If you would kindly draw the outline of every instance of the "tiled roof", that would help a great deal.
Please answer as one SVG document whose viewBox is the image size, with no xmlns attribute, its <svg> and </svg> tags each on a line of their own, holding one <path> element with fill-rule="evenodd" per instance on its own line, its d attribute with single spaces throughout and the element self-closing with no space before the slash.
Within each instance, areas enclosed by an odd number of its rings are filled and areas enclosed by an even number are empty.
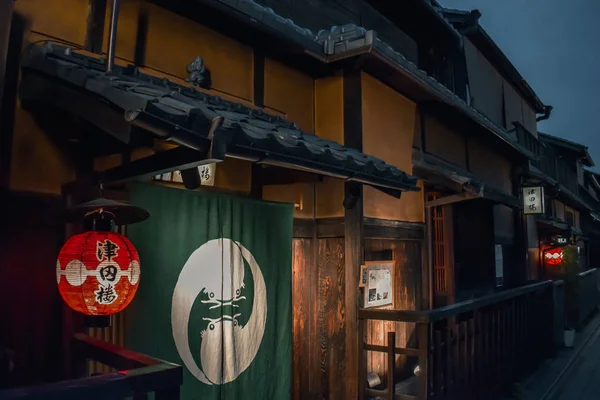
<svg viewBox="0 0 600 400">
<path fill-rule="evenodd" d="M 310 134 L 302 133 L 295 124 L 285 119 L 269 115 L 261 111 L 186 87 L 165 79 L 144 74 L 134 67 L 116 67 L 112 75 L 104 74 L 104 63 L 96 58 L 80 54 L 67 47 L 47 43 L 43 46 L 33 46 L 24 57 L 22 64 L 24 71 L 34 71 L 64 82 L 115 106 L 136 118 L 137 113 L 150 116 L 153 120 L 169 127 L 174 137 L 181 134 L 206 140 L 211 122 L 217 117 L 224 117 L 222 128 L 231 138 L 227 151 L 228 155 L 250 157 L 269 163 L 280 163 L 389 189 L 418 191 L 415 178 L 379 159 Z"/>
<path fill-rule="evenodd" d="M 214 3 L 224 5 L 243 14 L 251 24 L 262 24 L 262 28 L 285 37 L 292 42 L 308 50 L 308 54 L 315 56 L 322 60 L 327 60 L 327 56 L 336 55 L 338 59 L 348 52 L 348 57 L 357 55 L 356 50 L 360 48 L 368 52 L 374 51 L 401 69 L 408 75 L 425 86 L 431 95 L 454 108 L 488 130 L 515 150 L 529 158 L 535 159 L 535 155 L 524 148 L 503 128 L 497 125 L 431 76 L 386 43 L 377 38 L 377 33 L 352 24 L 341 26 L 335 26 L 319 32 L 315 35 L 312 31 L 300 27 L 290 19 L 281 17 L 272 10 L 259 4 L 252 0 L 219 0 Z M 441 13 L 439 7 L 431 5 L 434 12 Z"/>
<path fill-rule="evenodd" d="M 474 43 L 495 66 L 498 70 L 504 73 L 511 82 L 534 108 L 537 113 L 546 113 L 548 117 L 553 107 L 544 105 L 541 100 L 509 59 L 495 42 L 478 22 L 481 13 L 477 10 L 469 11 L 441 8 L 438 9 L 442 16 L 455 26 L 461 29 L 464 34 Z M 473 29 L 468 29 L 472 25 Z"/>
<path fill-rule="evenodd" d="M 582 160 L 586 166 L 591 167 L 596 166 L 589 152 L 588 146 L 560 137 L 555 136 L 541 132 L 538 132 L 538 137 L 540 141 L 555 145 L 560 147 L 569 149 L 578 153 L 584 156 Z"/>
<path fill-rule="evenodd" d="M 535 178 L 540 180 L 544 183 L 548 185 L 556 187 L 562 194 L 563 192 L 565 198 L 574 203 L 585 209 L 590 210 L 594 208 L 578 195 L 574 193 L 570 190 L 564 185 L 554 179 L 538 168 L 534 166 L 530 166 L 527 171 L 529 175 Z"/>
</svg>

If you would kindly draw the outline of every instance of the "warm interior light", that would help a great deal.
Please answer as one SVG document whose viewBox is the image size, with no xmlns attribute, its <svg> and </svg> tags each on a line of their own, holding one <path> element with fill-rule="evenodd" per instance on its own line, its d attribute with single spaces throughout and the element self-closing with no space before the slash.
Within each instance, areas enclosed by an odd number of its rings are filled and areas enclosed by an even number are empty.
<svg viewBox="0 0 600 400">
<path fill-rule="evenodd" d="M 297 191 L 296 194 L 295 205 L 295 209 L 300 211 L 303 210 L 303 194 L 301 191 Z"/>
<path fill-rule="evenodd" d="M 545 251 L 544 256 L 544 258 L 547 264 L 552 265 L 557 265 L 561 263 L 562 263 L 564 256 L 563 250 L 560 248 L 556 248 L 554 249 L 550 249 Z"/>
</svg>

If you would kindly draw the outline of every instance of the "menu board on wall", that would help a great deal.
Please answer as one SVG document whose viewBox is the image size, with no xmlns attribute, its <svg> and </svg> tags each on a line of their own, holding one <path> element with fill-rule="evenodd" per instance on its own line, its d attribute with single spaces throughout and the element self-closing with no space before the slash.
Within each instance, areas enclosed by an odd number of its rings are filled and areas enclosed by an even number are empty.
<svg viewBox="0 0 600 400">
<path fill-rule="evenodd" d="M 367 262 L 367 281 L 364 296 L 365 296 L 364 303 L 365 308 L 385 306 L 393 304 L 393 261 L 380 261 L 376 262 Z"/>
</svg>

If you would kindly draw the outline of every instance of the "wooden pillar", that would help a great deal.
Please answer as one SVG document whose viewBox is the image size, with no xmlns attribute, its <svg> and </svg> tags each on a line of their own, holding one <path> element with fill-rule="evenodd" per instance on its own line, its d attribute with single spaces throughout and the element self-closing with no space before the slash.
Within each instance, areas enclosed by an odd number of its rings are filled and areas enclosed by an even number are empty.
<svg viewBox="0 0 600 400">
<path fill-rule="evenodd" d="M 514 271 L 512 271 L 512 286 L 519 286 L 525 283 L 531 274 L 528 271 L 530 265 L 528 251 L 528 237 L 527 218 L 520 209 L 513 209 L 514 225 L 514 254 L 512 262 L 514 263 Z M 522 197 L 521 190 L 523 179 L 521 167 L 513 168 L 513 193 L 522 203 Z"/>
<path fill-rule="evenodd" d="M 17 103 L 17 96 L 20 68 L 20 61 L 23 47 L 26 23 L 23 17 L 13 12 L 14 0 L 0 0 L 0 188 L 10 188 L 12 152 L 15 118 Z"/>
<path fill-rule="evenodd" d="M 345 214 L 344 218 L 345 248 L 345 311 L 346 383 L 346 393 L 345 398 L 352 399 L 358 398 L 358 387 L 364 385 L 359 385 L 359 350 L 359 339 L 358 334 L 359 280 L 360 268 L 364 259 L 363 210 L 363 189 L 362 184 L 346 181 L 344 202 Z M 361 72 L 355 69 L 344 71 L 343 97 L 344 105 L 344 142 L 345 146 L 362 151 L 362 105 Z"/>
<path fill-rule="evenodd" d="M 86 360 L 78 354 L 75 346 L 73 346 L 73 335 L 77 333 L 86 333 L 86 329 L 83 314 L 74 311 L 64 302 L 62 309 L 62 319 L 61 321 L 62 331 L 63 379 L 75 379 L 80 378 L 86 375 Z M 76 178 L 75 182 L 63 185 L 62 190 L 63 199 L 65 208 L 67 208 L 92 200 L 100 194 L 99 188 L 94 177 L 94 156 L 82 150 L 73 160 L 76 167 Z M 64 232 L 65 240 L 74 235 L 82 232 L 82 223 L 66 223 Z"/>
</svg>

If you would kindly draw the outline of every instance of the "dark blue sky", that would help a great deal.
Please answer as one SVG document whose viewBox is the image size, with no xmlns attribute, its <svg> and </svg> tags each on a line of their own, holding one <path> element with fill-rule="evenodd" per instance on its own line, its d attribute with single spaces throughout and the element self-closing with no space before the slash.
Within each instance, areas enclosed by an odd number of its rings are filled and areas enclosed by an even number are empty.
<svg viewBox="0 0 600 400">
<path fill-rule="evenodd" d="M 600 164 L 600 0 L 438 0 L 443 7 L 467 10 L 478 9 L 482 12 L 480 23 L 512 62 L 545 104 L 554 106 L 552 118 L 537 125 L 540 131 L 588 145 L 596 164 Z"/>
</svg>

